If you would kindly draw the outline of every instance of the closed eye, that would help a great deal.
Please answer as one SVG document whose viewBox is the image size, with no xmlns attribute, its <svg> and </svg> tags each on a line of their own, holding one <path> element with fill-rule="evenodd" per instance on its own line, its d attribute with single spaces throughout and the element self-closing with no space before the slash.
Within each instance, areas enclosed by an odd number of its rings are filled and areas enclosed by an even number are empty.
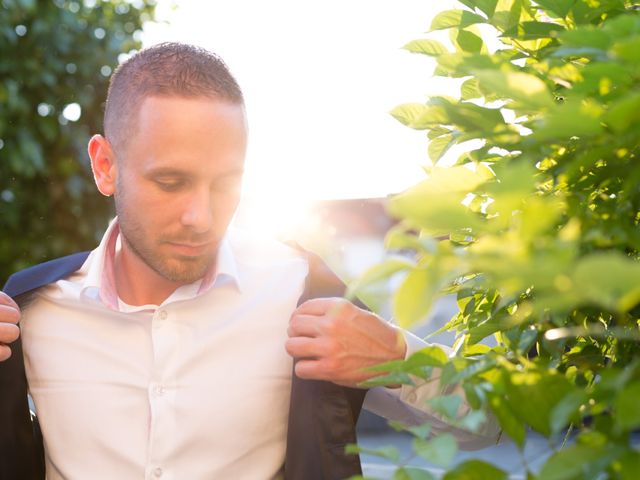
<svg viewBox="0 0 640 480">
<path fill-rule="evenodd" d="M 156 185 L 161 189 L 165 191 L 176 191 L 183 187 L 186 183 L 183 181 L 167 181 L 155 180 Z"/>
</svg>

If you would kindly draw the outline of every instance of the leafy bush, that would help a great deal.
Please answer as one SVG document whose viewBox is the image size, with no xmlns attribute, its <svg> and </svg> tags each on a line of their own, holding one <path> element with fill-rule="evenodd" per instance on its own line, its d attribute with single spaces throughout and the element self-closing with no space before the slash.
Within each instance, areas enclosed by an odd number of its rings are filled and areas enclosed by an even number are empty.
<svg viewBox="0 0 640 480">
<path fill-rule="evenodd" d="M 154 9 L 153 2 L 108 1 L 68 1 L 2 0 L 0 9 L 0 158 L 0 280 L 26 266 L 83 249 L 93 248 L 100 237 L 111 211 L 108 202 L 96 195 L 86 151 L 88 136 L 101 131 L 103 108 L 110 73 L 117 64 L 118 55 L 141 46 L 137 36 L 145 19 L 150 19 Z"/>
<path fill-rule="evenodd" d="M 434 366 L 442 369 L 442 384 L 461 382 L 472 408 L 492 411 L 506 434 L 523 449 L 527 427 L 556 440 L 556 451 L 530 479 L 635 478 L 640 468 L 640 453 L 631 446 L 630 434 L 640 428 L 640 263 L 640 157 L 640 14 L 629 0 L 461 0 L 461 9 L 442 12 L 434 18 L 431 30 L 449 30 L 454 50 L 430 37 L 409 42 L 407 50 L 436 58 L 436 74 L 461 81 L 460 98 L 433 97 L 425 103 L 399 105 L 391 114 L 410 128 L 428 131 L 431 165 L 426 180 L 391 200 L 390 211 L 402 220 L 385 238 L 390 250 L 408 249 L 416 253 L 414 262 L 395 257 L 372 269 L 360 282 L 365 285 L 397 272 L 407 274 L 394 296 L 395 316 L 405 327 L 424 318 L 437 295 L 456 292 L 460 310 L 446 327 L 457 332 L 456 357 L 446 362 L 430 349 L 403 363 L 393 363 L 393 381 L 408 382 L 408 373 L 427 377 Z M 506 478 L 499 468 L 475 461 L 452 469 L 444 478 Z M 416 453 L 430 459 L 450 459 L 435 439 L 425 440 L 424 429 L 416 434 Z M 434 408 L 452 421 L 476 428 L 478 419 L 458 418 L 453 398 L 435 399 Z M 472 148 L 449 167 L 442 166 L 442 157 L 451 146 L 469 141 Z M 396 478 L 431 478 L 406 471 L 400 469 Z M 478 342 L 493 335 L 498 343 L 493 349 Z M 571 431 L 576 433 L 570 446 L 557 446 Z M 490 53 L 486 40 L 492 38 L 500 47 Z"/>
</svg>

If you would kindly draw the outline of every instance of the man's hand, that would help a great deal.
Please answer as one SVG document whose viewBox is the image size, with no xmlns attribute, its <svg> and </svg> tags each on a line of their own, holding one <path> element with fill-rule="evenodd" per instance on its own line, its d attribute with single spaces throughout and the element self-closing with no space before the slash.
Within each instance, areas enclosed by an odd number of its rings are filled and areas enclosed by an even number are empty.
<svg viewBox="0 0 640 480">
<path fill-rule="evenodd" d="M 360 383 L 382 373 L 365 371 L 367 367 L 389 361 L 405 358 L 406 345 L 401 333 L 378 316 L 357 307 L 346 300 L 338 298 L 321 298 L 307 301 L 298 307 L 291 316 L 288 331 L 289 338 L 284 346 L 291 356 L 298 360 L 295 366 L 295 373 L 299 378 L 331 381 L 344 386 L 355 387 Z"/>
<path fill-rule="evenodd" d="M 20 332 L 19 328 L 17 324 L 20 318 L 20 310 L 17 304 L 7 295 L 0 291 L 0 362 L 8 359 L 11 355 L 11 351 L 8 345 L 18 339 Z"/>
</svg>

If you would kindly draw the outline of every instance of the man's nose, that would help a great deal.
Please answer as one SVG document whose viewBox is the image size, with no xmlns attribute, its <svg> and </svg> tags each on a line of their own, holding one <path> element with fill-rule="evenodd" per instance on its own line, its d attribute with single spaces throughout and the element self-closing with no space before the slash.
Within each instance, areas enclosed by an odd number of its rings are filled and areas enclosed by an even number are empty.
<svg viewBox="0 0 640 480">
<path fill-rule="evenodd" d="M 183 212 L 181 221 L 185 227 L 189 227 L 197 233 L 204 233 L 209 231 L 213 225 L 213 212 L 211 195 L 208 189 L 201 189 L 189 196 Z"/>
</svg>

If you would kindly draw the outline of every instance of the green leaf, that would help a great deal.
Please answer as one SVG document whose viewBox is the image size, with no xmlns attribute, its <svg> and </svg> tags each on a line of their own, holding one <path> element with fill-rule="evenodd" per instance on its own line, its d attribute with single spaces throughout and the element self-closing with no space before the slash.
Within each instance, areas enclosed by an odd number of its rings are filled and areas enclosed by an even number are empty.
<svg viewBox="0 0 640 480">
<path fill-rule="evenodd" d="M 401 467 L 394 472 L 393 480 L 436 480 L 434 476 L 426 470 L 412 467 Z"/>
<path fill-rule="evenodd" d="M 533 135 L 537 141 L 542 141 L 554 139 L 567 139 L 571 137 L 587 137 L 594 136 L 602 132 L 602 119 L 604 111 L 600 105 L 594 101 L 590 100 L 571 99 L 560 105 L 556 105 L 545 118 L 541 119 L 535 126 Z"/>
<path fill-rule="evenodd" d="M 561 32 L 565 31 L 565 28 L 561 25 L 549 22 L 529 21 L 531 22 L 524 22 L 518 26 L 517 32 L 505 32 L 504 36 L 510 36 L 526 40 L 531 40 L 543 38 L 554 38 Z"/>
<path fill-rule="evenodd" d="M 467 344 L 463 346 L 463 355 L 467 357 L 474 356 L 483 355 L 491 351 L 491 347 L 487 345 L 481 344 Z"/>
<path fill-rule="evenodd" d="M 495 26 L 500 32 L 508 31 L 521 21 L 532 20 L 528 13 L 530 6 L 529 1 L 519 0 L 500 0 L 497 5 L 494 13 L 491 18 L 491 24 Z"/>
<path fill-rule="evenodd" d="M 415 367 L 420 366 L 431 366 L 438 367 L 447 363 L 449 359 L 445 351 L 437 345 L 430 345 L 419 350 L 411 355 L 408 359 L 404 361 L 406 365 Z"/>
<path fill-rule="evenodd" d="M 461 203 L 466 195 L 493 175 L 488 169 L 478 168 L 474 171 L 463 166 L 457 166 L 449 168 L 432 168 L 429 178 L 390 200 L 388 207 L 389 212 L 394 216 L 408 220 L 413 224 L 419 225 L 427 232 L 435 234 L 448 234 L 454 231 L 477 227 L 481 226 L 478 216 Z M 446 265 L 434 265 L 430 266 L 433 275 L 435 268 L 447 269 L 458 265 L 458 260 L 454 257 L 449 257 Z M 450 270 L 446 276 L 451 277 Z"/>
<path fill-rule="evenodd" d="M 640 60 L 640 37 L 636 36 L 628 40 L 615 43 L 611 49 L 615 56 L 633 64 L 637 64 Z"/>
<path fill-rule="evenodd" d="M 479 89 L 479 84 L 477 78 L 469 78 L 462 83 L 461 90 L 461 97 L 463 100 L 467 100 L 475 98 L 479 98 L 483 96 Z"/>
<path fill-rule="evenodd" d="M 440 42 L 436 40 L 428 39 L 417 39 L 419 40 L 414 40 L 406 44 L 403 48 L 413 53 L 418 53 L 427 55 L 432 56 L 438 56 L 445 53 L 449 53 L 446 47 Z"/>
<path fill-rule="evenodd" d="M 619 458 L 620 470 L 619 472 L 621 480 L 637 480 L 637 476 L 640 471 L 640 453 L 636 451 L 627 452 Z"/>
<path fill-rule="evenodd" d="M 355 281 L 350 284 L 346 294 L 347 298 L 352 298 L 356 296 L 358 291 L 366 287 L 384 280 L 388 279 L 395 274 L 404 271 L 414 268 L 415 264 L 405 257 L 399 256 L 391 256 L 384 261 L 373 266 L 366 271 Z"/>
<path fill-rule="evenodd" d="M 484 13 L 489 17 L 491 17 L 495 11 L 498 0 L 460 0 L 460 4 L 461 3 L 472 9 L 477 8 Z"/>
<path fill-rule="evenodd" d="M 381 375 L 371 378 L 359 383 L 358 386 L 361 388 L 388 387 L 392 385 L 414 385 L 414 382 L 408 373 L 401 371 L 395 371 L 390 373 Z M 420 372 L 410 372 L 415 375 Z M 366 370 L 373 370 L 373 368 L 371 367 Z"/>
<path fill-rule="evenodd" d="M 553 434 L 557 434 L 566 428 L 579 414 L 579 409 L 588 399 L 587 395 L 583 390 L 570 391 L 567 395 L 566 395 L 552 408 L 549 419 L 550 419 L 550 429 Z"/>
<path fill-rule="evenodd" d="M 611 105 L 608 112 L 604 116 L 604 121 L 616 132 L 621 133 L 631 128 L 636 128 L 637 124 L 640 120 L 640 93 L 636 93 L 634 94 L 629 94 Z"/>
<path fill-rule="evenodd" d="M 430 312 L 435 294 L 429 271 L 425 269 L 417 268 L 410 272 L 397 290 L 394 299 L 394 316 L 397 320 L 399 325 L 404 328 L 423 319 Z"/>
<path fill-rule="evenodd" d="M 574 284 L 578 286 L 580 296 L 584 301 L 597 303 L 611 310 L 623 312 L 628 311 L 640 302 L 640 264 L 636 261 L 630 259 L 621 253 L 613 252 L 597 253 L 586 256 L 579 261 L 571 277 Z"/>
<path fill-rule="evenodd" d="M 625 430 L 630 430 L 637 429 L 640 425 L 640 382 L 637 381 L 625 386 L 624 388 L 617 396 L 614 403 L 615 413 L 614 417 L 617 424 Z"/>
<path fill-rule="evenodd" d="M 397 120 L 407 126 L 415 129 L 422 130 L 448 123 L 448 119 L 443 108 L 439 106 L 429 105 L 414 103 L 407 103 L 394 108 L 390 113 Z"/>
<path fill-rule="evenodd" d="M 443 480 L 508 480 L 508 474 L 504 471 L 486 462 L 479 460 L 468 460 L 459 464 L 443 476 Z"/>
<path fill-rule="evenodd" d="M 427 403 L 434 411 L 442 415 L 446 419 L 451 421 L 457 419 L 459 409 L 462 404 L 462 398 L 458 395 L 439 395 L 428 400 Z"/>
<path fill-rule="evenodd" d="M 432 428 L 431 424 L 427 423 L 417 426 L 408 427 L 407 430 L 414 436 L 421 439 L 426 440 L 430 433 Z"/>
<path fill-rule="evenodd" d="M 497 418 L 502 428 L 507 434 L 520 448 L 524 447 L 526 433 L 524 423 L 517 418 L 514 412 L 504 398 L 498 395 L 493 395 L 489 397 L 489 406 Z"/>
<path fill-rule="evenodd" d="M 429 435 L 431 433 L 432 427 L 431 423 L 425 423 L 420 425 L 414 426 L 408 426 L 401 422 L 393 421 L 389 421 L 388 425 L 396 431 L 401 432 L 408 432 L 413 436 L 425 440 Z"/>
<path fill-rule="evenodd" d="M 454 44 L 461 50 L 465 52 L 474 53 L 480 53 L 484 45 L 482 38 L 477 34 L 467 30 L 462 29 L 457 31 L 453 37 Z"/>
<path fill-rule="evenodd" d="M 619 64 L 609 62 L 605 63 L 595 62 L 591 62 L 583 68 L 577 78 L 572 78 L 571 69 L 565 69 L 569 81 L 573 83 L 573 91 L 580 96 L 584 96 L 599 95 L 605 97 L 623 89 L 627 89 L 631 84 L 633 80 L 628 69 Z"/>
<path fill-rule="evenodd" d="M 576 478 L 597 478 L 597 471 L 595 472 L 589 467 L 601 465 L 604 468 L 615 458 L 622 452 L 618 447 L 607 445 L 596 447 L 584 445 L 572 445 L 557 452 L 550 457 L 543 466 L 538 477 L 547 480 L 573 480 Z M 590 471 L 590 475 L 587 475 L 587 471 Z"/>
<path fill-rule="evenodd" d="M 424 440 L 416 438 L 413 443 L 413 447 L 416 453 L 423 458 L 438 466 L 447 467 L 453 459 L 457 451 L 457 442 L 451 433 L 443 433 L 429 440 Z"/>
<path fill-rule="evenodd" d="M 388 446 L 373 449 L 362 447 L 356 444 L 348 444 L 345 448 L 345 453 L 350 454 L 365 454 L 387 459 L 392 462 L 397 463 L 399 462 L 400 456 L 398 449 L 394 447 Z"/>
<path fill-rule="evenodd" d="M 566 17 L 570 11 L 576 0 L 536 0 L 537 4 L 544 9 L 557 15 L 562 18 Z"/>
<path fill-rule="evenodd" d="M 447 121 L 442 123 L 448 123 L 457 125 L 468 134 L 472 131 L 478 131 L 487 133 L 492 132 L 497 128 L 505 125 L 503 117 L 498 109 L 481 106 L 468 102 L 454 102 L 449 99 L 441 97 L 435 97 L 430 100 L 431 105 L 441 108 L 445 115 Z"/>
<path fill-rule="evenodd" d="M 585 27 L 573 30 L 568 30 L 560 34 L 560 40 L 563 45 L 575 47 L 582 47 L 606 50 L 610 47 L 612 39 L 609 35 L 600 29 L 597 29 L 593 27 Z"/>
<path fill-rule="evenodd" d="M 571 391 L 571 386 L 565 377 L 552 371 L 546 371 L 511 372 L 507 386 L 507 400 L 512 410 L 520 419 L 525 421 L 535 430 L 545 435 L 551 435 L 551 413 L 556 404 Z M 535 404 L 535 408 L 529 407 Z"/>
<path fill-rule="evenodd" d="M 468 345 L 474 345 L 482 340 L 498 331 L 500 331 L 503 326 L 503 323 L 499 317 L 493 317 L 477 325 L 471 326 L 469 329 L 469 336 L 467 342 Z"/>
<path fill-rule="evenodd" d="M 484 412 L 479 410 L 474 410 L 476 411 L 472 411 L 464 417 L 455 423 L 456 427 L 462 428 L 471 432 L 477 433 L 482 425 L 486 422 L 487 418 Z"/>
<path fill-rule="evenodd" d="M 438 126 L 437 126 L 430 129 L 427 135 L 430 140 L 432 140 L 435 138 L 452 133 L 452 130 L 446 127 Z"/>
<path fill-rule="evenodd" d="M 481 92 L 489 92 L 496 95 L 500 98 L 510 99 L 516 102 L 515 108 L 520 108 L 536 110 L 549 108 L 554 105 L 553 99 L 545 83 L 536 76 L 520 72 L 510 71 L 484 70 L 480 70 L 475 72 Z"/>
<path fill-rule="evenodd" d="M 486 23 L 486 19 L 481 16 L 466 10 L 447 10 L 436 15 L 433 20 L 430 29 L 431 31 L 452 28 L 458 28 L 462 29 L 468 26 L 479 23 Z"/>
<path fill-rule="evenodd" d="M 433 139 L 429 142 L 428 149 L 428 153 L 430 158 L 434 163 L 438 161 L 451 147 L 457 143 L 456 138 L 452 133 L 448 135 L 444 135 Z"/>
<path fill-rule="evenodd" d="M 437 367 L 445 365 L 449 359 L 443 349 L 436 345 L 430 345 L 418 351 L 413 353 L 410 357 L 405 360 L 396 360 L 367 367 L 366 371 L 379 372 L 408 373 L 415 373 L 427 367 Z"/>
</svg>

